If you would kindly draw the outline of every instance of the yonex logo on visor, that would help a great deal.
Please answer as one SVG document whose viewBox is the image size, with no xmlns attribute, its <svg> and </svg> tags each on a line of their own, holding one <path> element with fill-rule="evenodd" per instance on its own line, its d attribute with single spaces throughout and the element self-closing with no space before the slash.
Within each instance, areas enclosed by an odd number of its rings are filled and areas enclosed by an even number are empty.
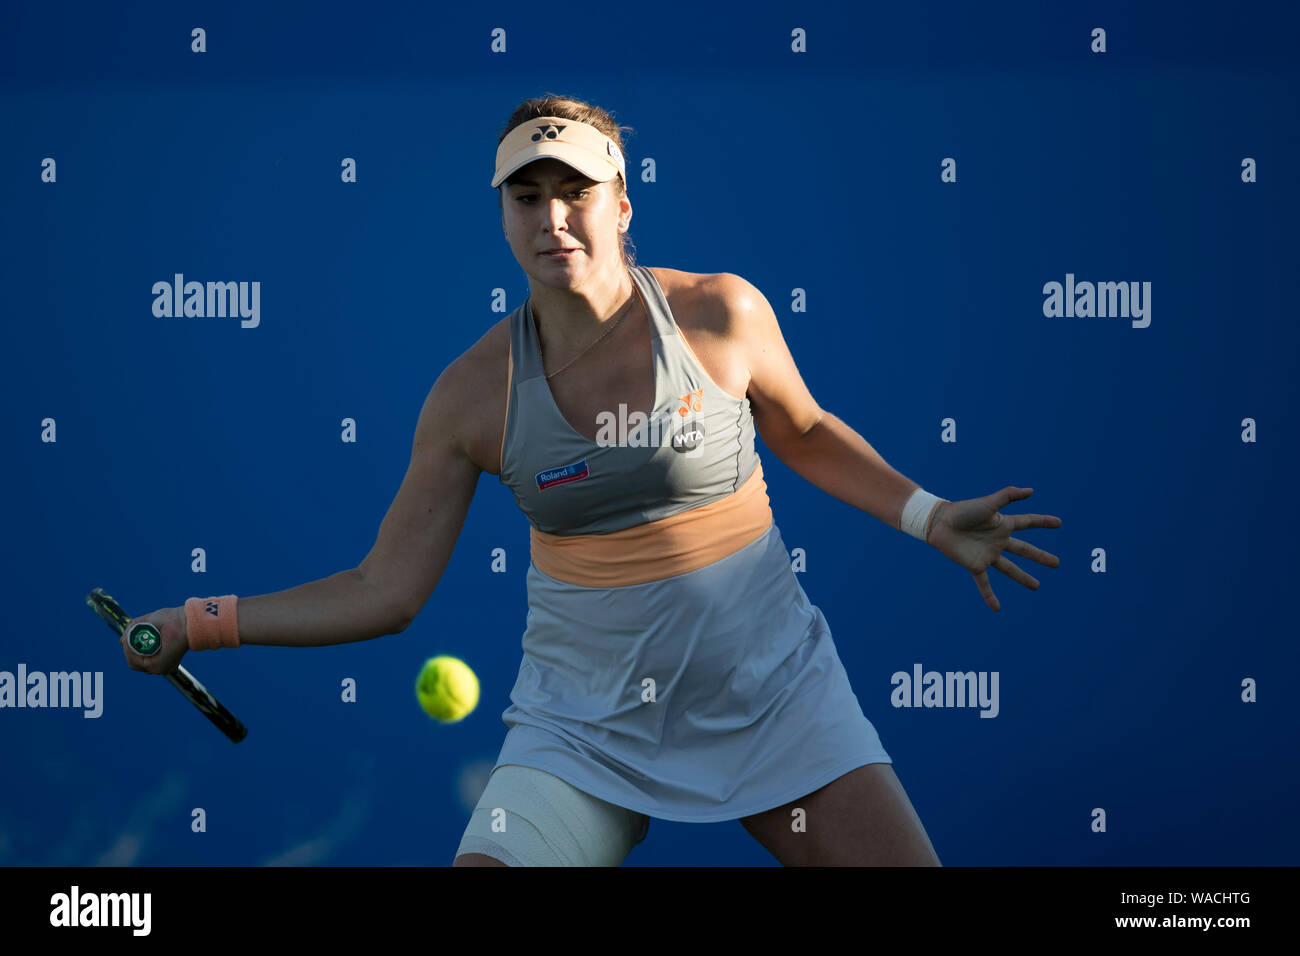
<svg viewBox="0 0 1300 956">
<path fill-rule="evenodd" d="M 549 157 L 560 160 L 596 182 L 606 182 L 618 175 L 625 175 L 625 159 L 619 146 L 598 128 L 579 121 L 567 121 L 564 117 L 535 117 L 517 126 L 498 145 L 492 185 L 495 189 L 517 170 L 536 159 Z"/>
</svg>

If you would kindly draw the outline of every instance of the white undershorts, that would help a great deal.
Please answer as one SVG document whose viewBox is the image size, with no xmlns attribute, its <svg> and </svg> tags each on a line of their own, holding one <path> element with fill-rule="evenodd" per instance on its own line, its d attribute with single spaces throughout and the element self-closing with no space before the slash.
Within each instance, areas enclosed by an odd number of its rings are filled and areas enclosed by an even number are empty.
<svg viewBox="0 0 1300 956">
<path fill-rule="evenodd" d="M 629 852 L 647 836 L 650 817 L 612 804 L 584 792 L 546 771 L 517 765 L 501 765 L 494 770 L 472 814 L 455 855 L 479 852 L 512 866 L 620 866 Z"/>
</svg>

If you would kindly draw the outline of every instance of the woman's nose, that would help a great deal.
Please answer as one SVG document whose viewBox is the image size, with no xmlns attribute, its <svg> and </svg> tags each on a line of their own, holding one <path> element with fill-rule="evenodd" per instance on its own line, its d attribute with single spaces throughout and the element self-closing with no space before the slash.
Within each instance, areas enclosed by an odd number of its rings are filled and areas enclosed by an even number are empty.
<svg viewBox="0 0 1300 956">
<path fill-rule="evenodd" d="M 547 202 L 547 219 L 553 222 L 563 221 L 567 214 L 567 208 L 562 199 L 557 198 Z"/>
</svg>

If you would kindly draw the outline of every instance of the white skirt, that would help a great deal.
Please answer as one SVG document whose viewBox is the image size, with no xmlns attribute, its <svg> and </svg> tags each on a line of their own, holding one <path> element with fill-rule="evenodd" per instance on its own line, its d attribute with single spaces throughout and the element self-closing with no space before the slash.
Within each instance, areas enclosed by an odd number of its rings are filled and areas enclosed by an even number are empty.
<svg viewBox="0 0 1300 956">
<path fill-rule="evenodd" d="M 697 570 L 648 583 L 612 588 L 585 588 L 550 578 L 531 565 L 527 574 L 529 608 L 518 677 L 502 719 L 509 730 L 495 766 L 514 765 L 542 770 L 607 803 L 646 816 L 681 822 L 721 822 L 758 813 L 803 797 L 861 765 L 893 762 L 855 697 L 822 612 L 810 603 L 797 578 L 775 523 L 764 535 L 728 556 Z"/>
</svg>

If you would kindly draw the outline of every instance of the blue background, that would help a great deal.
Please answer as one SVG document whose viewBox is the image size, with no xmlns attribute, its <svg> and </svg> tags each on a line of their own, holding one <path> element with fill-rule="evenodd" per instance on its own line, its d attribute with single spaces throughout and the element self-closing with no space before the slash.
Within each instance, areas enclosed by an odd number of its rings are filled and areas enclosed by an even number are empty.
<svg viewBox="0 0 1300 956">
<path fill-rule="evenodd" d="M 945 865 L 1294 865 L 1298 852 L 1294 625 L 1285 616 L 1293 576 L 1291 487 L 1296 466 L 1296 18 L 1289 5 L 1171 4 L 751 4 L 716 13 L 692 2 L 582 9 L 499 3 L 449 13 L 426 5 L 16 4 L 0 10 L 0 203 L 3 207 L 3 479 L 7 511 L 0 669 L 103 671 L 104 716 L 88 721 L 78 709 L 0 710 L 0 864 L 448 864 L 501 741 L 526 610 L 527 523 L 496 478 L 485 474 L 449 567 L 419 619 L 401 636 L 326 648 L 255 647 L 186 657 L 185 664 L 251 728 L 234 747 L 160 679 L 129 670 L 113 635 L 82 603 L 100 585 L 136 616 L 198 596 L 276 592 L 356 566 L 368 551 L 407 466 L 416 417 L 436 375 L 492 325 L 491 289 L 519 306 L 528 284 L 503 237 L 491 177 L 497 133 L 521 99 L 554 91 L 605 106 L 625 127 L 638 263 L 745 276 L 769 298 L 810 391 L 910 479 L 951 500 L 1027 485 L 1035 495 L 1005 510 L 1059 515 L 1064 526 L 1018 536 L 1061 557 L 1058 570 L 1012 556 L 1043 584 L 1034 592 L 990 570 L 1001 613 L 988 609 L 969 574 L 933 550 L 816 489 L 759 447 L 783 539 L 808 553 L 801 584 L 825 614 L 855 690 Z M 777 865 L 740 825 L 655 822 L 625 865 Z M 261 281 L 261 322 L 153 317 L 151 286 L 180 272 L 197 281 Z M 890 674 L 923 668 L 1000 672 L 1001 711 L 892 708 Z M 1043 317 L 1043 286 L 1075 280 L 1152 282 L 1151 321 Z M 464 657 L 483 682 L 479 709 L 454 727 L 426 719 L 411 691 L 422 660 L 439 652 Z M 357 158 L 358 183 L 339 182 L 342 157 Z M 207 53 L 190 53 L 191 27 L 207 29 Z M 508 549 L 508 573 L 489 572 L 495 547 Z M 356 444 L 338 440 L 343 417 L 358 421 Z M 1093 27 L 1106 28 L 1108 52 L 1089 52 Z M 207 833 L 190 832 L 191 808 L 207 810 Z M 957 159 L 958 182 L 940 182 L 942 158 Z M 790 52 L 792 28 L 806 29 L 808 53 Z M 207 573 L 190 572 L 193 547 L 207 549 Z M 40 182 L 44 157 L 58 161 L 58 183 Z M 1092 808 L 1107 810 L 1108 832 L 1090 832 Z M 1245 677 L 1259 681 L 1258 703 L 1240 701 Z M 940 421 L 956 419 L 958 442 L 940 442 Z M 1258 161 L 1258 183 L 1240 181 L 1245 156 Z M 489 52 L 495 27 L 507 29 L 507 53 Z M 345 677 L 358 681 L 358 702 L 340 702 Z M 807 313 L 790 311 L 793 288 L 807 290 Z M 658 181 L 639 181 L 643 158 L 654 157 Z M 44 418 L 57 420 L 57 443 L 41 442 Z M 1242 443 L 1243 418 L 1257 422 L 1258 442 Z"/>
</svg>

